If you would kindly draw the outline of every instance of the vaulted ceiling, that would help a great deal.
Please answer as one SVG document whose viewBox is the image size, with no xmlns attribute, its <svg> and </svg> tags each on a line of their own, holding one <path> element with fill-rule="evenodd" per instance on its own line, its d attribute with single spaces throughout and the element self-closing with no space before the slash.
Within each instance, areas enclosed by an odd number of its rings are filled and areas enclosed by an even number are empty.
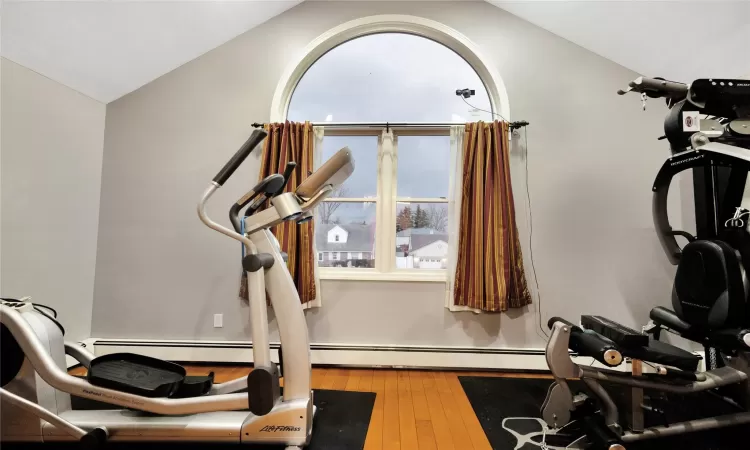
<svg viewBox="0 0 750 450">
<path fill-rule="evenodd" d="M 190 61 L 298 4 L 303 0 L 234 1 L 40 1 L 4 2 L 2 12 L 2 28 L 1 55 L 102 102 L 110 102 L 146 84 L 185 63 Z"/>
<path fill-rule="evenodd" d="M 642 74 L 689 82 L 697 78 L 716 77 L 738 77 L 750 74 L 750 0 L 657 0 L 599 1 L 518 1 L 490 0 L 490 2 L 522 18 L 604 57 Z"/>
<path fill-rule="evenodd" d="M 130 92 L 298 4 L 303 0 L 203 1 L 198 2 L 150 1 L 99 1 L 3 2 L 0 50 L 3 56 L 103 102 L 110 102 Z M 603 1 L 487 0 L 491 3 L 600 55 L 640 73 L 684 80 L 705 76 L 738 76 L 750 74 L 750 51 L 746 48 L 750 38 L 750 0 L 729 0 Z"/>
</svg>

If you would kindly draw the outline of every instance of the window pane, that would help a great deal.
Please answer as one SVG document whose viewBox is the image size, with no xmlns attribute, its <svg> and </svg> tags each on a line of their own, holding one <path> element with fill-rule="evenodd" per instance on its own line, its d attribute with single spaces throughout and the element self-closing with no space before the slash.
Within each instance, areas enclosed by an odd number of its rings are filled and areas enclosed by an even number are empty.
<svg viewBox="0 0 750 450">
<path fill-rule="evenodd" d="M 374 267 L 375 249 L 375 230 L 376 203 L 351 203 L 326 201 L 318 205 L 315 225 L 316 243 L 320 267 L 336 267 L 369 268 Z"/>
<path fill-rule="evenodd" d="M 448 249 L 449 241 L 447 232 L 448 214 L 448 205 L 444 203 L 408 203 L 398 202 L 396 210 L 396 267 L 403 269 L 445 269 L 447 265 Z"/>
<path fill-rule="evenodd" d="M 351 40 L 329 51 L 310 67 L 296 87 L 289 106 L 288 119 L 296 121 L 334 121 L 341 122 L 384 121 L 397 122 L 441 121 L 463 122 L 493 119 L 491 114 L 475 109 L 490 110 L 489 96 L 480 78 L 469 64 L 452 50 L 434 41 L 414 35 L 398 33 L 381 33 Z M 475 89 L 476 95 L 466 100 L 473 108 L 455 94 L 456 89 Z"/>
<path fill-rule="evenodd" d="M 353 198 L 372 197 L 377 196 L 377 170 L 378 136 L 327 136 L 323 138 L 321 157 L 321 162 L 324 162 L 345 146 L 350 148 L 355 161 L 355 170 L 347 180 L 332 193 L 331 197 Z"/>
<path fill-rule="evenodd" d="M 448 193 L 450 162 L 450 136 L 398 136 L 397 196 L 401 197 L 447 198 Z"/>
</svg>

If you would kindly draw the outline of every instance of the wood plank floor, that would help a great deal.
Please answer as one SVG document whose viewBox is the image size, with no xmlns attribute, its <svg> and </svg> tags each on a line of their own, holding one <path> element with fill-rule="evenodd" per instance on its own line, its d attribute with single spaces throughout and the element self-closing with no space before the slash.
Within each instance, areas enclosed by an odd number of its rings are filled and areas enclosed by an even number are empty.
<svg viewBox="0 0 750 450">
<path fill-rule="evenodd" d="M 364 450 L 492 450 L 489 443 L 458 380 L 458 376 L 521 377 L 551 378 L 544 375 L 522 374 L 507 374 L 492 372 L 459 372 L 435 371 L 327 368 L 312 368 L 312 388 L 372 392 L 377 393 Z M 185 366 L 189 375 L 206 375 L 213 370 L 217 384 L 247 375 L 252 368 L 225 366 Z M 73 375 L 85 375 L 85 369 L 78 368 L 71 371 Z"/>
</svg>

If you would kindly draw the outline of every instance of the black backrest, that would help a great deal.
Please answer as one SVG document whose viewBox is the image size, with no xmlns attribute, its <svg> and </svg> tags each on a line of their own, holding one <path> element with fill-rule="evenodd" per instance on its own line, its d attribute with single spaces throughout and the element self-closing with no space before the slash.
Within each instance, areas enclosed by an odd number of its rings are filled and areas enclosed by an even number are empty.
<svg viewBox="0 0 750 450">
<path fill-rule="evenodd" d="M 747 323 L 747 296 L 745 275 L 739 252 L 722 240 L 697 240 L 686 245 L 683 249 L 674 282 L 672 303 L 676 313 L 685 321 L 697 327 L 714 330 L 723 328 L 744 327 Z"/>
</svg>

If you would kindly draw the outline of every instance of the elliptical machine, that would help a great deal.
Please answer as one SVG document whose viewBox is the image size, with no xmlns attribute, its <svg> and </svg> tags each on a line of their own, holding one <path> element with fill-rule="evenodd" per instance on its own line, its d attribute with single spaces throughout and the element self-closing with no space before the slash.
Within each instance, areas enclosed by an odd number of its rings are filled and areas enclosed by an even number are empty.
<svg viewBox="0 0 750 450">
<path fill-rule="evenodd" d="M 315 207 L 354 171 L 354 163 L 350 149 L 343 148 L 305 180 L 294 193 L 281 193 L 292 171 L 267 177 L 239 200 L 236 205 L 252 204 L 247 212 L 245 233 L 239 233 L 240 208 L 233 206 L 229 216 L 235 230 L 227 229 L 207 216 L 204 206 L 266 136 L 265 131 L 257 129 L 215 177 L 203 195 L 198 206 L 199 217 L 207 226 L 242 243 L 246 252 L 243 262 L 250 283 L 249 300 L 253 343 L 254 369 L 249 376 L 220 384 L 213 384 L 213 377 L 186 377 L 184 368 L 174 363 L 129 353 L 110 354 L 97 357 L 78 345 L 65 342 L 63 328 L 44 309 L 27 302 L 1 302 L 0 321 L 2 328 L 2 386 L 0 390 L 0 442 L 33 441 L 39 442 L 79 440 L 96 444 L 106 441 L 161 441 L 224 442 L 248 444 L 262 443 L 286 445 L 288 450 L 298 450 L 309 443 L 315 411 L 311 388 L 311 368 L 307 327 L 297 291 L 270 228 L 284 221 L 305 221 Z M 278 368 L 270 359 L 266 305 L 266 292 L 274 308 L 283 346 L 284 391 L 280 393 Z M 71 395 L 122 407 L 127 409 L 75 410 L 71 409 Z M 66 367 L 66 353 L 88 368 L 87 379 L 69 376 Z M 271 206 L 261 210 L 268 199 Z"/>
<path fill-rule="evenodd" d="M 673 310 L 657 306 L 649 313 L 652 321 L 641 333 L 600 316 L 581 316 L 580 326 L 556 317 L 548 322 L 552 332 L 546 348 L 546 360 L 555 380 L 542 407 L 542 417 L 559 435 L 572 438 L 567 448 L 590 448 L 622 450 L 627 443 L 750 423 L 750 285 L 745 271 L 750 267 L 750 238 L 746 226 L 749 212 L 741 207 L 750 161 L 750 80 L 700 79 L 689 85 L 660 79 L 642 77 L 631 82 L 628 89 L 617 93 L 639 92 L 645 106 L 646 98 L 665 98 L 670 109 L 664 128 L 673 153 L 660 170 L 654 183 L 652 209 L 656 231 L 669 261 L 677 267 L 672 296 Z M 666 423 L 662 399 L 644 397 L 644 389 L 656 391 L 660 395 L 710 392 L 738 412 L 677 423 Z M 697 236 L 671 228 L 667 214 L 667 196 L 673 176 L 692 168 L 695 195 Z M 704 345 L 707 371 L 698 371 L 700 356 L 658 340 L 663 329 Z M 613 396 L 601 385 L 601 381 L 630 387 L 630 405 L 623 421 Z M 630 357 L 633 364 L 633 374 L 575 364 L 570 355 L 570 350 L 594 359 L 607 367 L 617 367 Z M 662 413 L 663 425 L 648 428 L 644 421 L 644 411 Z M 589 392 L 574 395 L 567 381 L 580 378 Z M 641 374 L 641 361 L 655 366 L 655 373 Z M 676 237 L 684 237 L 689 242 L 681 249 Z"/>
</svg>

